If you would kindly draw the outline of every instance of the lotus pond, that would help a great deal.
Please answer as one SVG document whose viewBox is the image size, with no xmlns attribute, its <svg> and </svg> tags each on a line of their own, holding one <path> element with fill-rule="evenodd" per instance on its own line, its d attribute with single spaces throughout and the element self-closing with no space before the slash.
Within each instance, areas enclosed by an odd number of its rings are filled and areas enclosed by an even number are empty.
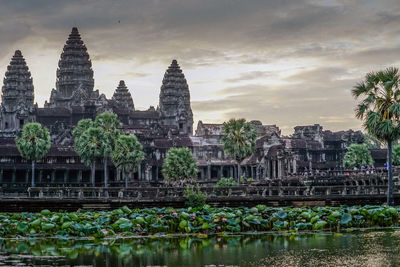
<svg viewBox="0 0 400 267">
<path fill-rule="evenodd" d="M 353 266 L 400 266 L 400 230 L 386 230 L 384 231 L 358 231 L 350 233 L 315 233 L 303 232 L 294 235 L 274 232 L 255 235 L 251 234 L 212 236 L 188 236 L 133 238 L 105 239 L 93 239 L 72 237 L 66 238 L 46 238 L 0 239 L 0 266 L 16 265 L 21 266 L 120 266 L 236 266 Z"/>
<path fill-rule="evenodd" d="M 146 235 L 162 235 L 187 233 L 202 235 L 247 232 L 284 231 L 295 233 L 302 231 L 323 231 L 338 232 L 346 230 L 375 227 L 399 227 L 399 215 L 400 207 L 374 206 L 332 207 L 272 208 L 261 205 L 251 208 L 244 207 L 236 208 L 213 208 L 206 205 L 200 208 L 177 209 L 167 208 L 131 209 L 124 207 L 111 211 L 52 212 L 48 210 L 43 210 L 39 213 L 0 213 L 0 236 L 8 238 L 13 237 L 30 237 L 53 236 L 66 237 L 71 236 L 101 238 L 113 236 L 124 237 Z"/>
</svg>

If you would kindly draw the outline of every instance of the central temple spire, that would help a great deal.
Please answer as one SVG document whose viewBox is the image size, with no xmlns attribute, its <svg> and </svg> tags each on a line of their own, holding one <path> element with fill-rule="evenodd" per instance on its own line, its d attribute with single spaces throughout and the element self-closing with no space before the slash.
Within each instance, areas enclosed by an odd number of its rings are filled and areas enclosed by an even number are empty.
<svg viewBox="0 0 400 267">
<path fill-rule="evenodd" d="M 94 83 L 92 66 L 87 49 L 81 37 L 77 28 L 73 27 L 64 47 L 58 64 L 56 85 L 56 89 L 52 91 L 50 102 L 50 106 L 70 107 L 73 102 L 74 95 L 89 97 L 93 91 Z"/>
<path fill-rule="evenodd" d="M 159 99 L 159 105 L 162 118 L 163 117 L 165 125 L 177 126 L 180 134 L 187 134 L 192 135 L 193 121 L 193 116 L 190 101 L 190 94 L 188 85 L 185 77 L 176 59 L 174 59 L 166 71 L 162 83 Z"/>
</svg>

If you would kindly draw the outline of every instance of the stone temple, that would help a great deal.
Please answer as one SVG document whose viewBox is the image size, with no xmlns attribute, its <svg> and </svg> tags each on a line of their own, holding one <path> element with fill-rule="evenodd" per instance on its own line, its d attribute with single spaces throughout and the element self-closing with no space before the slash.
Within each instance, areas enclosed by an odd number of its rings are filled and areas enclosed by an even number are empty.
<svg viewBox="0 0 400 267">
<path fill-rule="evenodd" d="M 74 27 L 65 44 L 58 64 L 55 89 L 51 90 L 50 99 L 41 107 L 34 103 L 34 91 L 33 80 L 21 51 L 17 50 L 13 56 L 5 74 L 2 89 L 2 100 L 0 114 L 0 183 L 2 187 L 15 186 L 28 186 L 30 177 L 30 163 L 21 157 L 15 145 L 14 139 L 21 131 L 24 124 L 36 121 L 47 127 L 50 131 L 52 139 L 52 148 L 45 158 L 37 163 L 37 185 L 58 185 L 65 186 L 90 184 L 90 169 L 81 162 L 73 147 L 72 130 L 79 120 L 86 118 L 94 118 L 99 114 L 105 112 L 115 113 L 123 124 L 122 130 L 128 134 L 135 134 L 143 145 L 146 157 L 136 172 L 131 174 L 131 181 L 158 181 L 162 179 L 161 169 L 167 150 L 171 147 L 189 147 L 198 162 L 199 170 L 198 176 L 201 181 L 209 181 L 224 177 L 236 177 L 236 163 L 225 155 L 221 141 L 222 133 L 222 124 L 210 124 L 199 121 L 193 136 L 193 115 L 191 107 L 189 87 L 181 68 L 176 60 L 172 60 L 164 75 L 160 91 L 158 108 L 150 107 L 146 110 L 136 110 L 132 96 L 124 81 L 116 82 L 116 89 L 111 99 L 107 99 L 105 95 L 94 89 L 95 82 L 93 76 L 92 63 L 86 47 L 76 27 Z M 243 162 L 243 171 L 247 177 L 258 179 L 274 179 L 317 169 L 324 170 L 339 168 L 347 147 L 351 144 L 364 142 L 361 131 L 344 131 L 338 132 L 324 131 L 320 125 L 297 126 L 292 136 L 288 137 L 282 136 L 279 128 L 275 125 L 264 125 L 259 121 L 250 121 L 258 134 L 256 152 Z M 120 182 L 114 166 L 109 162 L 110 184 L 118 185 Z M 96 184 L 101 185 L 104 178 L 100 159 L 96 168 Z M 373 155 L 377 164 L 385 162 L 386 155 L 376 150 Z"/>
</svg>

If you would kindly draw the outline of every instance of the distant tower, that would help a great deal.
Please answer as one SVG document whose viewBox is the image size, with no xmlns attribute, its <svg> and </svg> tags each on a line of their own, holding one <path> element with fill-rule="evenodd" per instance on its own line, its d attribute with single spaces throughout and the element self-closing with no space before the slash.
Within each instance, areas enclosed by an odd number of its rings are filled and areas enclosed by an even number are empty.
<svg viewBox="0 0 400 267">
<path fill-rule="evenodd" d="M 166 71 L 162 83 L 159 99 L 159 106 L 164 126 L 165 125 L 174 125 L 178 127 L 180 134 L 185 134 L 192 135 L 193 123 L 193 116 L 190 101 L 190 94 L 188 85 L 184 75 L 176 60 L 173 60 L 172 63 Z"/>
<path fill-rule="evenodd" d="M 93 91 L 94 83 L 92 66 L 87 49 L 81 38 L 77 28 L 73 27 L 68 39 L 65 44 L 58 64 L 56 84 L 56 89 L 51 92 L 50 102 L 47 106 L 54 107 L 69 107 L 72 105 L 78 105 L 86 99 L 90 98 Z"/>
<path fill-rule="evenodd" d="M 131 94 L 126 86 L 124 81 L 122 79 L 119 83 L 119 84 L 113 95 L 112 99 L 116 102 L 118 106 L 122 106 L 128 109 L 134 110 L 134 105 L 133 100 Z"/>
<path fill-rule="evenodd" d="M 2 89 L 2 94 L 1 113 L 2 117 L 0 129 L 7 130 L 16 130 L 22 128 L 25 123 L 33 121 L 35 120 L 34 114 L 35 110 L 34 103 L 34 89 L 31 74 L 20 50 L 16 50 L 6 71 Z"/>
</svg>

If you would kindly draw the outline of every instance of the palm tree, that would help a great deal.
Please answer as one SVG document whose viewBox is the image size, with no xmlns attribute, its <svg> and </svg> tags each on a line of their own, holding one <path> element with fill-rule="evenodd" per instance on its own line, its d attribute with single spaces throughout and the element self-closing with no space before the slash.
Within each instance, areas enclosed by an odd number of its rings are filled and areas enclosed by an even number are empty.
<svg viewBox="0 0 400 267">
<path fill-rule="evenodd" d="M 77 152 L 85 164 L 89 166 L 91 165 L 91 178 L 92 186 L 95 186 L 95 164 L 96 158 L 103 155 L 103 149 L 104 135 L 102 129 L 97 127 L 89 127 L 87 130 L 83 131 L 79 138 L 75 138 L 75 148 Z"/>
<path fill-rule="evenodd" d="M 142 150 L 142 146 L 134 135 L 120 135 L 116 140 L 114 149 L 111 154 L 111 158 L 115 165 L 117 169 L 121 169 L 124 177 L 125 183 L 125 187 L 127 187 L 128 182 L 126 174 L 127 171 L 134 171 L 139 165 L 144 158 L 144 154 Z"/>
<path fill-rule="evenodd" d="M 387 143 L 388 155 L 388 182 L 387 205 L 394 205 L 393 192 L 392 163 L 392 143 L 398 139 L 400 134 L 400 106 L 399 73 L 399 69 L 391 67 L 381 71 L 368 73 L 365 77 L 365 80 L 356 84 L 352 90 L 352 95 L 357 99 L 362 98 L 355 110 L 357 118 L 363 120 L 363 125 L 370 135 L 374 136 L 379 140 Z"/>
<path fill-rule="evenodd" d="M 244 119 L 230 119 L 228 122 L 224 122 L 222 129 L 223 134 L 222 141 L 224 146 L 224 150 L 227 155 L 234 158 L 237 162 L 238 174 L 238 182 L 240 185 L 241 169 L 241 162 L 246 158 L 252 155 L 255 150 L 255 146 L 257 135 L 251 124 Z"/>
<path fill-rule="evenodd" d="M 35 185 L 35 162 L 43 157 L 47 154 L 50 149 L 51 145 L 51 140 L 49 132 L 47 128 L 42 127 L 40 123 L 28 123 L 23 127 L 22 136 L 15 139 L 17 147 L 22 157 L 31 160 L 32 166 L 32 173 L 31 186 L 34 187 Z"/>
<path fill-rule="evenodd" d="M 108 185 L 108 179 L 107 160 L 114 148 L 115 141 L 121 133 L 118 128 L 122 126 L 122 123 L 117 119 L 117 115 L 109 113 L 103 113 L 96 116 L 95 122 L 95 126 L 101 128 L 103 132 L 104 137 L 103 148 L 104 170 L 104 184 L 106 188 Z"/>
</svg>

